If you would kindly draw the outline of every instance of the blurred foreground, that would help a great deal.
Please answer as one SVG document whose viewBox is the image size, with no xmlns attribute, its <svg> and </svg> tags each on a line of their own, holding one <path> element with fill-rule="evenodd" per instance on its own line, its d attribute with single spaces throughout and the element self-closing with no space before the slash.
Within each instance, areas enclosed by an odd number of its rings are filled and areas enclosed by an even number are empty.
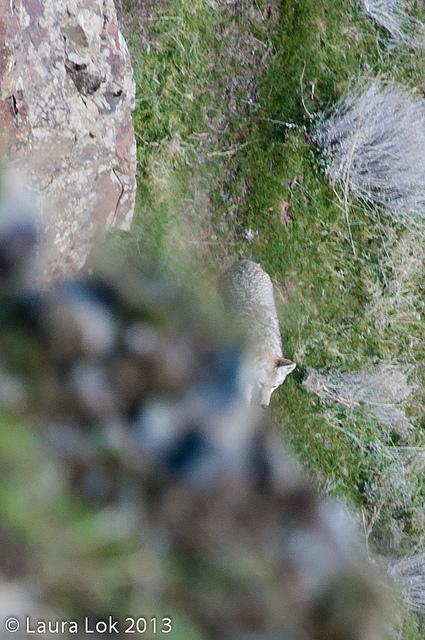
<svg viewBox="0 0 425 640">
<path fill-rule="evenodd" d="M 206 638 L 239 640 L 377 640 L 388 637 L 378 585 L 361 554 L 350 526 L 337 508 L 322 501 L 292 467 L 263 417 L 246 405 L 242 395 L 248 368 L 243 347 L 223 328 L 212 330 L 191 307 L 187 294 L 164 282 L 150 267 L 141 274 L 108 259 L 96 275 L 64 282 L 43 291 L 28 284 L 38 237 L 28 220 L 24 225 L 9 209 L 0 224 L 0 400 L 2 404 L 0 461 L 1 475 L 1 618 L 16 617 L 22 629 L 12 637 L 29 637 L 26 625 L 37 629 L 37 620 L 74 620 L 76 627 L 65 629 L 61 637 L 86 634 L 85 618 L 89 617 L 91 626 L 112 616 L 118 625 L 106 637 L 126 636 L 126 616 L 144 619 L 139 625 L 140 637 Z M 38 637 L 50 637 L 44 629 L 39 626 Z"/>
</svg>

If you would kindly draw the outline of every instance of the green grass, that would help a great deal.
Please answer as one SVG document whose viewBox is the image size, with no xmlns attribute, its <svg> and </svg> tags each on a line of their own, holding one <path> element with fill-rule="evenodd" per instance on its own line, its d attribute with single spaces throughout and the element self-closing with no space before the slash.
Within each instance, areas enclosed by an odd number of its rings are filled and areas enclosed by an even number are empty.
<svg viewBox="0 0 425 640">
<path fill-rule="evenodd" d="M 372 480 L 378 487 L 399 463 L 397 446 L 387 439 L 380 424 L 364 411 L 325 406 L 301 387 L 304 371 L 310 366 L 322 371 L 351 371 L 386 360 L 417 364 L 424 361 L 425 332 L 416 314 L 425 308 L 423 273 L 413 273 L 403 285 L 415 303 L 398 312 L 389 301 L 388 283 L 399 281 L 400 256 L 393 259 L 406 240 L 415 252 L 420 242 L 391 221 L 352 202 L 349 211 L 350 234 L 338 195 L 326 181 L 317 152 L 304 134 L 314 127 L 314 116 L 327 109 L 356 81 L 380 73 L 419 90 L 424 79 L 425 57 L 420 53 L 396 48 L 388 52 L 385 34 L 347 0 L 283 0 L 274 4 L 272 17 L 267 15 L 269 4 L 258 1 L 256 17 L 249 13 L 231 16 L 220 5 L 198 0 L 169 0 L 131 36 L 137 86 L 136 133 L 139 145 L 138 212 L 131 234 L 120 238 L 129 253 L 151 253 L 192 286 L 212 284 L 221 265 L 240 255 L 256 260 L 270 273 L 276 286 L 287 355 L 297 360 L 298 370 L 273 397 L 272 419 L 322 490 L 347 498 L 369 518 L 374 507 L 365 490 Z M 421 475 L 412 471 L 413 490 L 403 505 L 396 504 L 397 486 L 390 488 L 373 533 L 377 540 L 385 539 L 393 524 L 402 529 L 404 547 L 425 543 L 424 521 L 425 487 Z M 253 104 L 246 106 L 243 117 L 229 108 L 224 97 L 231 78 L 251 76 L 256 63 L 245 50 L 234 56 L 234 42 L 260 42 L 270 53 L 254 79 L 257 87 Z M 419 388 L 409 410 L 416 429 L 401 445 L 425 446 L 423 415 L 424 382 L 418 373 Z M 383 328 L 376 317 L 377 300 L 392 318 Z M 414 639 L 421 637 L 414 620 L 402 637 Z M 242 82 L 233 89 L 237 101 L 244 102 L 246 93 Z M 221 113 L 227 125 L 218 134 L 215 127 Z"/>
<path fill-rule="evenodd" d="M 183 214 L 185 198 L 191 199 L 189 184 L 193 173 L 191 168 L 198 160 L 198 144 L 203 134 L 206 117 L 213 105 L 211 90 L 214 85 L 214 70 L 211 66 L 211 47 L 216 47 L 215 32 L 218 16 L 203 0 L 178 0 L 150 20 L 142 21 L 144 31 L 134 30 L 129 37 L 134 55 L 135 78 L 137 86 L 137 105 L 134 120 L 138 150 L 138 216 L 132 231 L 132 245 L 138 251 L 141 247 L 156 257 L 165 261 L 170 255 L 170 242 L 184 233 L 183 229 L 190 221 Z M 175 212 L 181 212 L 184 219 L 180 224 Z"/>
<path fill-rule="evenodd" d="M 238 158 L 238 174 L 244 182 L 246 196 L 241 209 L 240 224 L 254 232 L 255 238 L 248 246 L 241 243 L 238 248 L 241 253 L 260 262 L 283 293 L 281 315 L 283 332 L 289 356 L 296 360 L 301 371 L 310 366 L 323 371 L 350 371 L 385 360 L 422 363 L 424 358 L 423 329 L 404 318 L 395 321 L 385 337 L 366 311 L 371 302 L 371 287 L 384 289 L 384 276 L 383 259 L 388 248 L 386 235 L 390 226 L 397 238 L 404 232 L 387 220 L 379 223 L 373 212 L 366 212 L 354 202 L 348 214 L 355 252 L 351 245 L 348 229 L 337 195 L 329 186 L 320 168 L 320 159 L 301 131 L 289 131 L 275 122 L 289 122 L 311 128 L 309 113 L 325 110 L 356 79 L 363 76 L 367 64 L 369 73 L 385 73 L 419 88 L 425 60 L 397 52 L 393 59 L 382 57 L 377 46 L 375 27 L 356 12 L 350 15 L 345 2 L 328 3 L 306 2 L 283 2 L 283 16 L 274 36 L 276 53 L 271 62 L 269 72 L 259 83 L 261 105 L 251 129 L 252 142 Z M 300 389 L 301 375 L 292 379 L 278 392 L 273 409 L 275 424 L 285 426 L 285 432 L 306 466 L 323 487 L 353 500 L 356 505 L 371 509 L 364 496 L 365 482 L 376 470 L 376 456 L 368 453 L 371 444 L 383 449 L 387 444 L 381 426 L 365 414 L 337 409 L 328 410 Z M 411 522 L 424 505 L 423 483 L 419 483 L 413 504 L 408 504 L 398 523 L 415 540 L 424 536 L 423 523 L 417 531 Z M 417 419 L 417 431 L 407 444 L 425 445 L 424 431 Z M 419 277 L 410 284 L 412 292 L 423 305 L 423 288 Z M 289 203 L 293 221 L 282 223 L 280 211 L 283 203 Z M 328 414 L 344 432 L 332 430 Z M 362 447 L 353 446 L 353 436 L 360 440 Z M 383 517 L 379 524 L 383 527 L 392 524 Z M 411 346 L 412 332 L 417 338 L 416 346 Z M 239 185 L 233 182 L 234 193 Z"/>
<path fill-rule="evenodd" d="M 413 465 L 409 447 L 425 448 L 425 401 L 424 249 L 415 234 L 353 201 L 345 218 L 340 194 L 327 183 L 318 152 L 309 141 L 316 115 L 328 109 L 356 81 L 379 73 L 420 90 L 425 72 L 425 54 L 399 49 L 388 51 L 384 33 L 362 15 L 350 0 L 286 0 L 243 4 L 239 13 L 229 3 L 212 0 L 167 0 L 152 3 L 151 13 L 138 18 L 140 7 L 151 3 L 127 0 L 129 37 L 137 87 L 137 104 L 134 119 L 138 148 L 138 183 L 137 214 L 131 232 L 115 234 L 111 240 L 123 254 L 138 262 L 150 255 L 177 280 L 214 302 L 217 274 L 239 255 L 256 260 L 269 272 L 275 284 L 286 354 L 298 363 L 297 370 L 274 395 L 271 410 L 274 427 L 322 492 L 346 499 L 364 524 L 371 523 L 370 545 L 402 552 L 425 547 L 425 481 L 422 467 Z M 125 586 L 165 574 L 172 576 L 182 569 L 140 547 L 140 532 L 132 522 L 122 539 L 79 496 L 70 497 L 63 482 L 47 459 L 31 427 L 4 413 L 0 417 L 0 509 L 3 516 L 0 535 L 25 547 L 46 594 L 55 593 L 56 602 L 79 611 L 88 606 L 97 614 L 113 602 L 117 615 L 123 611 L 140 615 L 140 590 L 127 596 Z M 413 377 L 418 386 L 408 408 L 414 430 L 405 436 L 389 433 L 364 409 L 324 404 L 301 385 L 309 367 L 324 373 L 355 371 L 385 361 L 417 365 Z M 27 364 L 31 341 L 4 336 L 3 352 L 21 369 Z M 165 611 L 175 618 L 175 638 L 203 637 L 193 621 L 180 611 Z M 418 618 L 406 615 L 399 626 L 402 640 L 423 640 L 425 628 Z M 159 603 L 144 602 L 145 611 L 154 612 Z M 212 582 L 212 589 L 224 579 L 219 571 Z M 239 581 L 241 567 L 228 564 Z M 204 590 L 205 575 L 193 576 Z M 425 10 L 418 5 L 416 11 L 425 21 Z M 86 602 L 80 602 L 83 577 Z M 217 317 L 208 310 L 212 325 Z"/>
</svg>

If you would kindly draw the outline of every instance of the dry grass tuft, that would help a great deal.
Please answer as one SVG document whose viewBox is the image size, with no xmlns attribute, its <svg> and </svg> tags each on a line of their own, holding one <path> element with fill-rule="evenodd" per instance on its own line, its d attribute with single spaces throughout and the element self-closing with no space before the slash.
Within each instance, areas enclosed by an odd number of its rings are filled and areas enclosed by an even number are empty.
<svg viewBox="0 0 425 640">
<path fill-rule="evenodd" d="M 360 5 L 366 15 L 376 22 L 387 31 L 396 43 L 405 44 L 419 48 L 424 48 L 425 43 L 424 32 L 424 25 L 409 14 L 409 7 L 404 0 L 361 0 Z"/>
<path fill-rule="evenodd" d="M 358 87 L 352 90 L 337 103 L 329 117 L 320 119 L 313 137 L 323 154 L 326 172 L 332 183 L 342 186 L 346 196 L 350 193 L 378 206 L 400 221 L 408 222 L 410 226 L 425 219 L 425 100 L 397 85 L 387 83 L 381 79 L 375 79 L 366 88 Z"/>
<path fill-rule="evenodd" d="M 408 383 L 408 369 L 392 363 L 385 363 L 374 368 L 365 369 L 358 372 L 342 374 L 323 375 L 313 370 L 309 371 L 303 383 L 304 388 L 315 393 L 325 402 L 335 402 L 350 408 L 354 408 L 362 405 L 389 430 L 397 432 L 403 437 L 410 429 L 410 424 L 404 410 L 405 405 L 413 391 L 413 387 Z"/>
<path fill-rule="evenodd" d="M 423 277 L 425 262 L 425 247 L 423 241 L 413 232 L 408 230 L 399 237 L 391 238 L 386 249 L 386 255 L 381 264 L 382 271 L 385 275 L 386 285 L 384 289 L 379 281 L 370 282 L 369 286 L 370 302 L 366 309 L 366 316 L 373 324 L 380 333 L 382 347 L 391 352 L 398 351 L 403 358 L 411 362 L 421 362 L 423 350 L 422 319 L 425 309 L 425 301 L 423 297 Z"/>
<path fill-rule="evenodd" d="M 420 474 L 417 473 L 419 460 L 423 462 L 423 452 L 414 448 L 386 445 L 381 441 L 377 440 L 369 446 L 370 467 L 368 477 L 363 488 L 363 495 L 367 505 L 367 535 L 371 537 L 375 546 L 383 552 L 398 553 L 407 546 L 411 546 L 414 540 L 423 529 L 423 505 L 418 504 L 417 497 L 420 490 Z"/>
<path fill-rule="evenodd" d="M 391 562 L 389 566 L 389 573 L 399 585 L 403 594 L 407 606 L 414 611 L 421 613 L 425 613 L 425 553 L 405 558 Z"/>
</svg>

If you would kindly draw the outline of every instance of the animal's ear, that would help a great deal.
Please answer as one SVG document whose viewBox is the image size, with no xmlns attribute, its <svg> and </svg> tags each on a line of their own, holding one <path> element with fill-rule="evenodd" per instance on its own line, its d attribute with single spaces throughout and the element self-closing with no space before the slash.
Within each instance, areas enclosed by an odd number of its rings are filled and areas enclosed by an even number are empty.
<svg viewBox="0 0 425 640">
<path fill-rule="evenodd" d="M 288 374 L 292 372 L 296 367 L 296 363 L 288 359 L 281 357 L 277 359 L 276 363 L 276 367 L 278 368 L 282 368 L 282 367 L 286 369 Z"/>
</svg>

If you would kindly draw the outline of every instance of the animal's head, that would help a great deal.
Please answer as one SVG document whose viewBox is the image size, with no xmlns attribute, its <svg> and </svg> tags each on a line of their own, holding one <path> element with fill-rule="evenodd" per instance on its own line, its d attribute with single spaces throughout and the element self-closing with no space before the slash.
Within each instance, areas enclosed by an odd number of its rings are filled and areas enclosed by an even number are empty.
<svg viewBox="0 0 425 640">
<path fill-rule="evenodd" d="M 252 396 L 252 402 L 259 405 L 264 408 L 269 406 L 272 394 L 275 389 L 282 385 L 286 378 L 296 367 L 296 363 L 282 357 L 271 355 L 261 362 L 256 372 L 256 383 L 253 389 Z"/>
</svg>

